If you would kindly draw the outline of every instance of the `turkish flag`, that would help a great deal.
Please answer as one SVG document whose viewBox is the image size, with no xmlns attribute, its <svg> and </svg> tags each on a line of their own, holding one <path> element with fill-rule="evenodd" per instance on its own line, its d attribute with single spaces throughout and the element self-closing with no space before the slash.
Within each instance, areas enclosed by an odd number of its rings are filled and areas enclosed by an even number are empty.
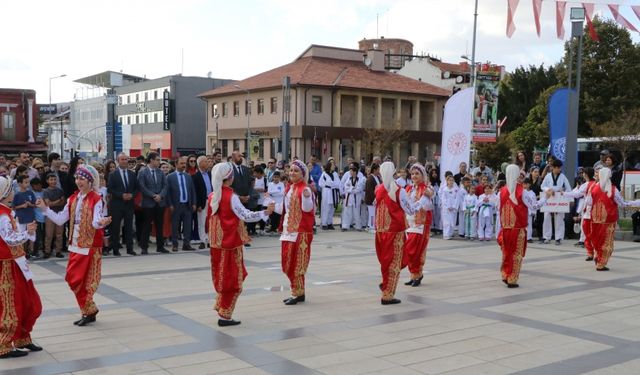
<svg viewBox="0 0 640 375">
<path fill-rule="evenodd" d="M 542 0 L 532 0 L 533 6 L 534 19 L 535 21 L 536 29 L 538 37 L 540 37 L 541 31 L 540 19 L 541 11 Z"/>
<path fill-rule="evenodd" d="M 557 35 L 558 39 L 564 39 L 565 33 L 563 22 L 565 13 L 566 5 L 566 1 L 557 1 L 556 4 L 556 19 Z"/>
<path fill-rule="evenodd" d="M 520 0 L 509 0 L 507 1 L 508 7 L 507 22 L 506 35 L 510 38 L 511 38 L 516 28 L 513 20 L 519 1 Z"/>
<path fill-rule="evenodd" d="M 594 4 L 592 3 L 582 3 L 583 7 L 585 10 L 586 17 L 590 38 L 598 43 L 600 41 L 592 22 L 594 10 Z"/>
</svg>

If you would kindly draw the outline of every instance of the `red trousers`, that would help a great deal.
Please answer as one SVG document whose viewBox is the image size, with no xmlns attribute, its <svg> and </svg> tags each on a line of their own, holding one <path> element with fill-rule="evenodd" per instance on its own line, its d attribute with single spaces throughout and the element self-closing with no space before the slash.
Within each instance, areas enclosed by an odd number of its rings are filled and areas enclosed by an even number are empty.
<svg viewBox="0 0 640 375">
<path fill-rule="evenodd" d="M 592 238 L 592 226 L 591 219 L 583 219 L 582 226 L 582 230 L 585 236 L 585 238 L 584 245 L 586 250 L 589 257 L 593 257 L 594 255 L 594 250 Z"/>
<path fill-rule="evenodd" d="M 403 256 L 403 247 L 405 240 L 405 232 L 376 232 L 375 237 L 375 241 L 376 253 L 381 267 L 382 279 L 382 300 L 390 300 L 394 298 L 395 293 L 399 279 Z"/>
<path fill-rule="evenodd" d="M 225 319 L 231 319 L 237 300 L 241 293 L 243 282 L 247 276 L 247 272 L 243 260 L 243 245 L 231 250 L 225 250 L 218 248 L 210 248 L 211 262 L 211 268 L 213 283 L 217 296 L 216 303 L 214 309 L 218 312 L 219 316 Z"/>
<path fill-rule="evenodd" d="M 98 308 L 93 300 L 93 296 L 97 290 L 101 279 L 101 267 L 102 249 L 96 247 L 90 249 L 88 255 L 84 255 L 76 253 L 70 252 L 67 266 L 65 279 L 75 296 L 81 312 L 83 316 L 94 314 L 98 312 Z"/>
<path fill-rule="evenodd" d="M 423 234 L 415 233 L 407 233 L 407 237 L 403 247 L 403 259 L 401 268 L 408 267 L 410 273 L 413 280 L 421 278 L 423 275 L 423 268 L 425 263 L 427 248 L 430 237 L 430 224 L 425 223 L 424 227 L 425 227 Z"/>
<path fill-rule="evenodd" d="M 613 252 L 614 235 L 616 223 L 609 223 L 599 224 L 591 222 L 591 236 L 595 254 L 596 268 L 601 269 L 608 265 L 607 264 Z"/>
<path fill-rule="evenodd" d="M 313 233 L 299 233 L 295 242 L 285 241 L 281 241 L 281 254 L 282 270 L 287 276 L 290 282 L 291 294 L 295 297 L 305 295 L 305 274 L 309 264 L 311 248 L 311 244 L 313 237 Z"/>
<path fill-rule="evenodd" d="M 527 244 L 526 235 L 526 228 L 512 228 L 510 229 L 502 228 L 498 237 L 498 242 L 501 247 L 502 253 L 503 254 L 502 259 L 501 272 L 502 280 L 507 282 L 509 284 L 516 284 L 518 281 L 520 271 L 523 258 L 525 257 Z"/>
<path fill-rule="evenodd" d="M 5 354 L 13 349 L 13 346 L 18 347 L 32 343 L 30 334 L 34 325 L 42 310 L 41 300 L 35 288 L 32 280 L 27 281 L 19 267 L 14 260 L 2 260 L 0 263 L 0 355 Z"/>
</svg>

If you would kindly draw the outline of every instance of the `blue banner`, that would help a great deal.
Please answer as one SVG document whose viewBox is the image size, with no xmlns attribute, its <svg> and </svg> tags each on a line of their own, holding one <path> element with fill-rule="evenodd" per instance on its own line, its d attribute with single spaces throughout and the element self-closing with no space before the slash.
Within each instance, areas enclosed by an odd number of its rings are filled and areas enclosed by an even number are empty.
<svg viewBox="0 0 640 375">
<path fill-rule="evenodd" d="M 559 88 L 551 94 L 548 104 L 548 114 L 550 141 L 549 153 L 563 162 L 565 161 L 567 133 L 568 129 L 569 99 L 569 88 Z"/>
</svg>

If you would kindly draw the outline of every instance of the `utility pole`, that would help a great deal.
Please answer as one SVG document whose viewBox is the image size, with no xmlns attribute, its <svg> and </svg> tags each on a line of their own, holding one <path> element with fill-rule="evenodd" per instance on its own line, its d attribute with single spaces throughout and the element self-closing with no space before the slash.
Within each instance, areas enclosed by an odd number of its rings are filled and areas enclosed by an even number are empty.
<svg viewBox="0 0 640 375">
<path fill-rule="evenodd" d="M 291 101 L 290 92 L 290 77 L 286 75 L 283 79 L 283 87 L 282 85 L 283 99 L 282 121 L 281 130 L 281 146 L 282 160 L 286 162 L 290 160 L 290 99 Z"/>
</svg>

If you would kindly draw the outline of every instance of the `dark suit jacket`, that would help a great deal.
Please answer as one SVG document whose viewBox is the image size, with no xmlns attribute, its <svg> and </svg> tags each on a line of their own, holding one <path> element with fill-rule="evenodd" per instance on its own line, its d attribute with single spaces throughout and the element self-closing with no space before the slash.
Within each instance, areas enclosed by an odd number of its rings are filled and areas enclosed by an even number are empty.
<svg viewBox="0 0 640 375">
<path fill-rule="evenodd" d="M 122 198 L 124 193 L 130 193 L 135 197 L 138 191 L 138 185 L 135 173 L 133 171 L 126 169 L 128 184 L 126 189 L 119 169 L 118 168 L 109 175 L 107 186 L 108 193 L 111 194 L 110 206 L 116 209 L 124 207 L 134 207 L 134 199 L 125 202 Z"/>
<path fill-rule="evenodd" d="M 242 168 L 242 175 L 239 174 L 234 164 L 234 180 L 231 186 L 236 194 L 239 196 L 249 196 L 252 188 L 254 178 L 249 168 L 243 165 L 239 166 Z"/>
<path fill-rule="evenodd" d="M 205 208 L 208 197 L 207 191 L 203 176 L 199 169 L 192 177 L 194 184 L 196 199 L 196 204 L 198 208 Z M 208 177 L 209 181 L 211 177 L 210 172 L 206 172 Z"/>
<path fill-rule="evenodd" d="M 180 202 L 180 190 L 178 176 L 178 171 L 173 172 L 167 176 L 167 205 L 169 206 L 176 207 Z M 191 177 L 186 171 L 184 172 L 188 204 L 190 207 L 196 205 L 195 188 Z"/>
<path fill-rule="evenodd" d="M 138 183 L 139 189 L 142 193 L 141 207 L 146 208 L 152 208 L 158 205 L 161 207 L 165 207 L 166 203 L 167 189 L 167 182 L 166 177 L 160 169 L 155 169 L 155 181 L 151 169 L 147 167 L 143 167 L 138 173 Z M 152 197 L 158 193 L 162 198 L 161 202 L 156 202 Z"/>
</svg>

